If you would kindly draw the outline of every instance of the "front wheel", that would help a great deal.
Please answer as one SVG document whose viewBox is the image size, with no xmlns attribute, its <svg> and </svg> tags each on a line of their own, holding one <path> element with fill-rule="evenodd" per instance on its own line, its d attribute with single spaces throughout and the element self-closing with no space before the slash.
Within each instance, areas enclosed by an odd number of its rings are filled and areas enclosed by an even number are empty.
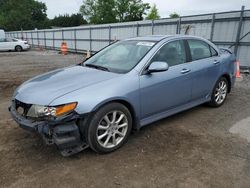
<svg viewBox="0 0 250 188">
<path fill-rule="evenodd" d="M 90 121 L 87 134 L 89 147 L 95 151 L 99 153 L 108 153 L 113 151 L 119 148 L 126 142 L 131 131 L 132 125 L 132 118 L 130 113 L 128 109 L 123 105 L 119 103 L 111 103 L 106 105 L 100 109 L 95 113 Z"/>
<path fill-rule="evenodd" d="M 211 97 L 211 101 L 208 103 L 210 106 L 217 107 L 221 106 L 225 101 L 228 93 L 228 89 L 229 87 L 227 79 L 225 77 L 221 77 L 217 82 L 213 90 L 212 96 Z"/>
</svg>

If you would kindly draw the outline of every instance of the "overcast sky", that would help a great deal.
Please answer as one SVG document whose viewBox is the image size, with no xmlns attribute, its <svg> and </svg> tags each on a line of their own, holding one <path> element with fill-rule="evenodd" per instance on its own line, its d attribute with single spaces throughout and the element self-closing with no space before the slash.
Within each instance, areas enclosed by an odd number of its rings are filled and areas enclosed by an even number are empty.
<svg viewBox="0 0 250 188">
<path fill-rule="evenodd" d="M 175 12 L 183 16 L 188 15 L 205 13 L 218 12 L 222 11 L 239 10 L 243 4 L 246 9 L 250 9 L 250 0 L 142 0 L 151 4 L 155 3 L 159 11 L 161 17 L 168 17 L 170 13 Z M 82 0 L 38 0 L 46 3 L 48 9 L 47 12 L 49 18 L 52 18 L 57 15 L 66 13 L 70 14 L 79 12 L 79 8 L 82 3 Z"/>
</svg>

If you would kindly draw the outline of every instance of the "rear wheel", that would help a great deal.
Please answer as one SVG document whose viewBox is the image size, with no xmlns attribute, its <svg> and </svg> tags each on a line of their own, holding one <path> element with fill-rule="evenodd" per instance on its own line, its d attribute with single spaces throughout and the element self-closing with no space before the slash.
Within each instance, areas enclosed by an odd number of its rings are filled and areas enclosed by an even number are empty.
<svg viewBox="0 0 250 188">
<path fill-rule="evenodd" d="M 208 103 L 210 106 L 217 107 L 221 106 L 225 101 L 227 96 L 228 92 L 229 85 L 227 79 L 225 77 L 221 77 L 217 82 L 213 90 L 212 96 L 211 97 L 211 101 Z"/>
<path fill-rule="evenodd" d="M 15 47 L 15 51 L 20 52 L 22 51 L 22 47 L 18 45 L 18 46 Z"/>
<path fill-rule="evenodd" d="M 132 125 L 132 118 L 130 113 L 128 109 L 123 105 L 119 103 L 111 103 L 106 105 L 97 111 L 91 119 L 90 122 L 87 135 L 88 139 L 88 143 L 91 148 L 95 151 L 99 153 L 108 153 L 113 151 L 119 148 L 126 142 L 131 131 Z"/>
</svg>

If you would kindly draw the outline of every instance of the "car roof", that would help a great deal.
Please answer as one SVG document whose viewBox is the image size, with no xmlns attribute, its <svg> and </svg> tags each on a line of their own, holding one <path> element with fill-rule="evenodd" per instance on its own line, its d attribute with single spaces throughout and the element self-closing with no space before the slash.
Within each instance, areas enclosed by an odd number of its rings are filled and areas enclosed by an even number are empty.
<svg viewBox="0 0 250 188">
<path fill-rule="evenodd" d="M 174 35 L 152 35 L 148 36 L 137 37 L 126 39 L 129 40 L 133 40 L 148 41 L 154 41 L 156 42 L 166 38 L 172 37 Z"/>
<path fill-rule="evenodd" d="M 177 34 L 175 35 L 152 35 L 140 37 L 136 37 L 127 39 L 125 40 L 133 40 L 148 41 L 153 41 L 157 42 L 167 38 L 169 39 L 186 38 L 190 38 L 203 39 L 201 38 L 196 36 L 188 35 L 183 35 Z"/>
</svg>

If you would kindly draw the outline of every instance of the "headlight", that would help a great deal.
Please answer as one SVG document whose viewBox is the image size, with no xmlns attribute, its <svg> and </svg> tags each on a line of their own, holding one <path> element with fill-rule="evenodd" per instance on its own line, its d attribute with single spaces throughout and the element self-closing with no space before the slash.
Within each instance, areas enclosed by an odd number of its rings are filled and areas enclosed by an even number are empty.
<svg viewBox="0 0 250 188">
<path fill-rule="evenodd" d="M 77 104 L 76 101 L 75 103 L 71 103 L 58 106 L 50 107 L 50 106 L 32 105 L 27 114 L 28 117 L 46 117 L 50 116 L 57 117 L 71 112 L 76 108 Z"/>
</svg>

